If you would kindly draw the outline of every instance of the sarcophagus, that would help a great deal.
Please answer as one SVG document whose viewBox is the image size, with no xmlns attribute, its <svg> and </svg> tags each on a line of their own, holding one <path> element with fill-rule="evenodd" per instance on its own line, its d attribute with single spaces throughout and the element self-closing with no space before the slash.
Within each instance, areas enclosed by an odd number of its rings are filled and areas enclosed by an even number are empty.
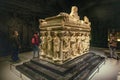
<svg viewBox="0 0 120 80">
<path fill-rule="evenodd" d="M 66 61 L 73 59 L 86 53 L 89 51 L 90 43 L 90 29 L 91 31 L 90 24 L 89 20 L 85 15 L 84 20 L 80 20 L 77 12 L 78 10 L 79 9 L 75 6 L 73 6 L 70 14 L 65 13 L 61 13 L 55 16 L 46 18 L 45 19 L 41 19 L 39 20 L 40 26 L 39 25 L 40 31 L 40 36 L 41 42 L 42 40 L 40 47 L 41 45 L 41 50 L 40 57 L 41 59 L 49 61 L 55 63 L 62 64 Z"/>
</svg>

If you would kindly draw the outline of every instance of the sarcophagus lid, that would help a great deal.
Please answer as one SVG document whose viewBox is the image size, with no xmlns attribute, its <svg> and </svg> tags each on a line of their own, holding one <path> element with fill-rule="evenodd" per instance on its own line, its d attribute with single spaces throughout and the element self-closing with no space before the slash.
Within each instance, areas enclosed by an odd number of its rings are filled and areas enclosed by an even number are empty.
<svg viewBox="0 0 120 80">
<path fill-rule="evenodd" d="M 74 29 L 72 28 L 77 29 L 79 30 L 80 28 L 80 30 L 84 29 L 82 30 L 86 30 L 90 31 L 90 27 L 91 23 L 90 23 L 88 18 L 87 18 L 85 15 L 84 20 L 80 20 L 80 19 L 77 12 L 73 10 L 75 9 L 73 8 L 77 9 L 75 8 L 77 7 L 73 6 L 70 14 L 62 12 L 59 14 L 55 16 L 46 18 L 45 19 L 41 19 L 39 20 L 40 24 L 40 29 L 46 29 L 44 28 L 50 29 L 50 30 L 55 28 L 59 29 L 63 29 L 64 31 L 65 28 L 70 29 Z"/>
</svg>

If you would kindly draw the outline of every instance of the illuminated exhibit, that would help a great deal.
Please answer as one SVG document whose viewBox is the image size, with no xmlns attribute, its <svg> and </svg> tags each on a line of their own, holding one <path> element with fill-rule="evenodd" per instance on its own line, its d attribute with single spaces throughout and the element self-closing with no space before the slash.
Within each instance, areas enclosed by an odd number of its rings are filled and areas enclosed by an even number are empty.
<svg viewBox="0 0 120 80">
<path fill-rule="evenodd" d="M 99 71 L 100 65 L 104 63 L 105 59 L 105 58 L 95 54 L 96 53 L 90 52 L 89 53 L 90 41 L 90 33 L 91 29 L 90 26 L 91 24 L 86 16 L 85 15 L 84 20 L 80 20 L 80 19 L 77 12 L 78 10 L 79 9 L 75 6 L 73 6 L 70 14 L 65 13 L 61 13 L 56 16 L 50 17 L 43 19 L 41 19 L 39 20 L 40 24 L 40 37 L 41 41 L 40 46 L 41 51 L 40 54 L 40 58 L 38 59 L 31 59 L 30 61 L 26 62 L 21 65 L 16 66 L 16 69 L 20 71 L 21 73 L 25 75 L 31 79 L 38 80 L 88 80 L 97 72 L 95 71 Z"/>
<path fill-rule="evenodd" d="M 90 24 L 89 20 L 85 15 L 84 20 L 80 20 L 80 19 L 77 12 L 78 12 L 78 8 L 75 6 L 73 6 L 70 14 L 64 13 L 60 13 L 59 15 L 42 19 L 39 20 L 40 24 L 40 32 L 41 36 L 40 38 L 42 42 L 41 43 L 41 54 L 40 58 L 46 60 L 53 62 L 64 63 L 64 61 L 73 59 L 86 53 L 89 52 L 90 42 L 90 29 L 91 31 Z"/>
</svg>

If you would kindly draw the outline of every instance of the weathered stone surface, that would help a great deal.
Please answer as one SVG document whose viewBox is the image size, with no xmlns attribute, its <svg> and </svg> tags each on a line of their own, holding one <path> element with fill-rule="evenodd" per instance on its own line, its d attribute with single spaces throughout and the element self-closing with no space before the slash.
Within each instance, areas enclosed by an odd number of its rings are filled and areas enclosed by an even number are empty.
<svg viewBox="0 0 120 80">
<path fill-rule="evenodd" d="M 85 15 L 84 20 L 80 20 L 80 19 L 77 12 L 78 12 L 78 10 L 76 6 L 73 6 L 70 14 L 64 12 L 59 14 L 59 15 L 39 20 L 40 24 L 40 32 L 41 36 L 40 39 L 42 40 L 41 47 L 41 53 L 40 58 L 44 60 L 52 62 L 58 64 L 62 64 L 67 60 L 71 60 L 88 52 L 89 52 L 90 42 L 90 31 L 91 31 L 89 19 L 88 19 Z"/>
</svg>

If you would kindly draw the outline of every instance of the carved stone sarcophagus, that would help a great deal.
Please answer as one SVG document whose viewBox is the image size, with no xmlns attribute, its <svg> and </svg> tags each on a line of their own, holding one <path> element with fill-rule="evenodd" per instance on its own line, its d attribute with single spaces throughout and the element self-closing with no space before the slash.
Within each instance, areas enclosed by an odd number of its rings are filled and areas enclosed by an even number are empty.
<svg viewBox="0 0 120 80">
<path fill-rule="evenodd" d="M 84 20 L 80 20 L 77 12 L 78 10 L 79 9 L 75 6 L 73 6 L 70 14 L 64 13 L 60 13 L 59 15 L 39 20 L 40 24 L 40 37 L 41 41 L 42 41 L 40 46 L 41 50 L 40 57 L 41 59 L 49 61 L 55 63 L 62 64 L 66 61 L 73 59 L 86 53 L 89 51 L 90 43 L 90 29 L 91 31 L 90 24 L 89 20 L 85 15 Z"/>
</svg>

